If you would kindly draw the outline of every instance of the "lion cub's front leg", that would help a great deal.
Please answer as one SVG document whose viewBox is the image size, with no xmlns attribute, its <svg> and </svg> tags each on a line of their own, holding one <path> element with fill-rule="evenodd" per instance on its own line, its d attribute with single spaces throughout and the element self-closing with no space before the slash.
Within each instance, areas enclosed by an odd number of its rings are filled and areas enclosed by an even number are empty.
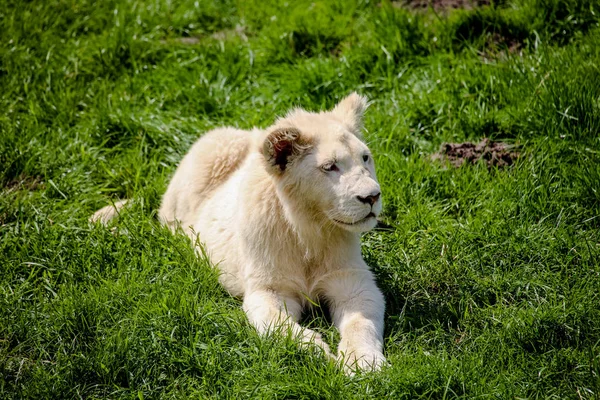
<svg viewBox="0 0 600 400">
<path fill-rule="evenodd" d="M 338 348 L 338 359 L 344 363 L 345 370 L 350 373 L 357 369 L 365 371 L 380 369 L 386 361 L 382 352 L 383 346 L 383 321 L 385 305 L 383 295 L 376 285 L 372 275 L 365 267 L 354 270 L 349 269 L 333 276 L 325 285 L 325 294 L 329 301 L 330 309 L 333 320 L 340 332 L 341 338 Z"/>
<path fill-rule="evenodd" d="M 322 349 L 326 356 L 331 358 L 335 358 L 331 353 L 329 347 L 322 339 L 320 334 L 310 329 L 300 326 L 297 322 L 301 316 L 302 306 L 296 299 L 278 294 L 270 290 L 254 290 L 244 295 L 243 308 L 247 315 L 251 324 L 255 327 L 260 334 L 265 334 L 283 329 L 285 334 L 287 329 L 296 337 L 300 340 L 301 344 L 305 346 L 316 346 Z"/>
</svg>

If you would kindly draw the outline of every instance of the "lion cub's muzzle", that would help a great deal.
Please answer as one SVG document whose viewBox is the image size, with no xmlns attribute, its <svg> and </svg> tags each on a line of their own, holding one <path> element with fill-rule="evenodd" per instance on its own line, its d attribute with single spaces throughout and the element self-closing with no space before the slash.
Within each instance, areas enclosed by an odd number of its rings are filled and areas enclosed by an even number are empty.
<svg viewBox="0 0 600 400">
<path fill-rule="evenodd" d="M 355 195 L 347 200 L 333 217 L 332 220 L 344 228 L 354 231 L 364 231 L 372 229 L 376 224 L 376 219 L 381 211 L 382 207 L 381 197 L 381 193 L 378 183 L 372 182 L 376 184 L 370 186 L 367 191 L 363 189 L 361 194 Z"/>
</svg>

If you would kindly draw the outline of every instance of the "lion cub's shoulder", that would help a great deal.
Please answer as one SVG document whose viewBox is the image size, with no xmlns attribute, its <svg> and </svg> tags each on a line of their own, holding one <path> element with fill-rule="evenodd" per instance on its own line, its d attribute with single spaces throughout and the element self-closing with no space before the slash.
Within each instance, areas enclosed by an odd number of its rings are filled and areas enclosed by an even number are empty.
<svg viewBox="0 0 600 400">
<path fill-rule="evenodd" d="M 248 155 L 253 142 L 253 137 L 258 133 L 254 131 L 247 131 L 229 127 L 212 130 L 199 138 L 182 160 L 171 181 L 164 196 L 159 215 L 162 221 L 172 225 L 176 220 L 181 222 L 182 226 L 187 226 L 192 223 L 199 207 L 205 199 L 209 197 L 213 191 L 226 182 L 229 177 L 241 166 Z"/>
</svg>

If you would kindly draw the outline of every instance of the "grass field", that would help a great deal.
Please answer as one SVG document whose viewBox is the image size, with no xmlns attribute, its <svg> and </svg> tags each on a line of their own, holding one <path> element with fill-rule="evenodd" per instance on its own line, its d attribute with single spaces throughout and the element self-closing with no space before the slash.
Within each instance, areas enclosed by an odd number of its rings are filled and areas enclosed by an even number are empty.
<svg viewBox="0 0 600 400">
<path fill-rule="evenodd" d="M 592 0 L 508 0 L 467 10 L 413 9 L 384 1 L 134 0 L 0 0 L 0 398 L 8 398 L 382 398 L 600 398 L 600 2 Z M 155 214 L 168 181 L 182 155 L 203 131 L 226 124 L 244 128 L 267 126 L 293 105 L 315 110 L 327 108 L 355 89 L 373 101 L 366 118 L 366 137 L 374 153 L 383 191 L 384 221 L 395 228 L 364 234 L 363 253 L 387 299 L 385 351 L 391 366 L 379 373 L 348 377 L 314 351 L 302 350 L 290 339 L 260 338 L 247 322 L 240 303 L 221 289 L 209 264 L 196 256 L 185 236 L 174 236 L 157 223 Z M 483 162 L 454 169 L 429 159 L 444 142 L 478 141 L 485 137 L 517 145 L 520 156 L 511 167 L 488 169 Z M 136 200 L 112 230 L 87 223 L 90 213 L 120 197 Z M 334 348 L 339 337 L 319 308 L 308 315 L 303 323 L 319 330 Z"/>
</svg>

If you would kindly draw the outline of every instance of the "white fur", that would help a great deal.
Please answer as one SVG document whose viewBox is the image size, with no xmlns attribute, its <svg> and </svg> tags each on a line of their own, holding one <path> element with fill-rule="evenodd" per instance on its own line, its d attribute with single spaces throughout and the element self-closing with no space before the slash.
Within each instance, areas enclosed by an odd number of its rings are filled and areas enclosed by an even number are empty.
<svg viewBox="0 0 600 400">
<path fill-rule="evenodd" d="M 232 128 L 217 129 L 206 134 L 196 142 L 179 166 L 163 198 L 159 219 L 172 227 L 180 226 L 194 239 L 198 234 L 212 262 L 221 270 L 220 281 L 231 294 L 243 298 L 243 307 L 252 325 L 262 334 L 285 326 L 299 337 L 303 345 L 315 344 L 331 355 L 329 348 L 317 333 L 298 324 L 303 308 L 319 298 L 328 302 L 333 320 L 341 335 L 337 356 L 350 372 L 356 367 L 363 370 L 378 369 L 386 362 L 382 352 L 384 299 L 361 255 L 359 233 L 372 229 L 381 210 L 380 190 L 369 150 L 361 140 L 362 116 L 367 106 L 365 98 L 353 93 L 328 112 L 312 113 L 297 108 L 266 130 L 244 131 Z M 336 166 L 331 171 L 323 170 L 334 161 Z"/>
<path fill-rule="evenodd" d="M 100 222 L 103 224 L 107 224 L 111 220 L 117 216 L 121 209 L 127 205 L 129 201 L 127 200 L 121 200 L 102 208 L 97 211 L 89 218 L 90 222 Z"/>
</svg>

